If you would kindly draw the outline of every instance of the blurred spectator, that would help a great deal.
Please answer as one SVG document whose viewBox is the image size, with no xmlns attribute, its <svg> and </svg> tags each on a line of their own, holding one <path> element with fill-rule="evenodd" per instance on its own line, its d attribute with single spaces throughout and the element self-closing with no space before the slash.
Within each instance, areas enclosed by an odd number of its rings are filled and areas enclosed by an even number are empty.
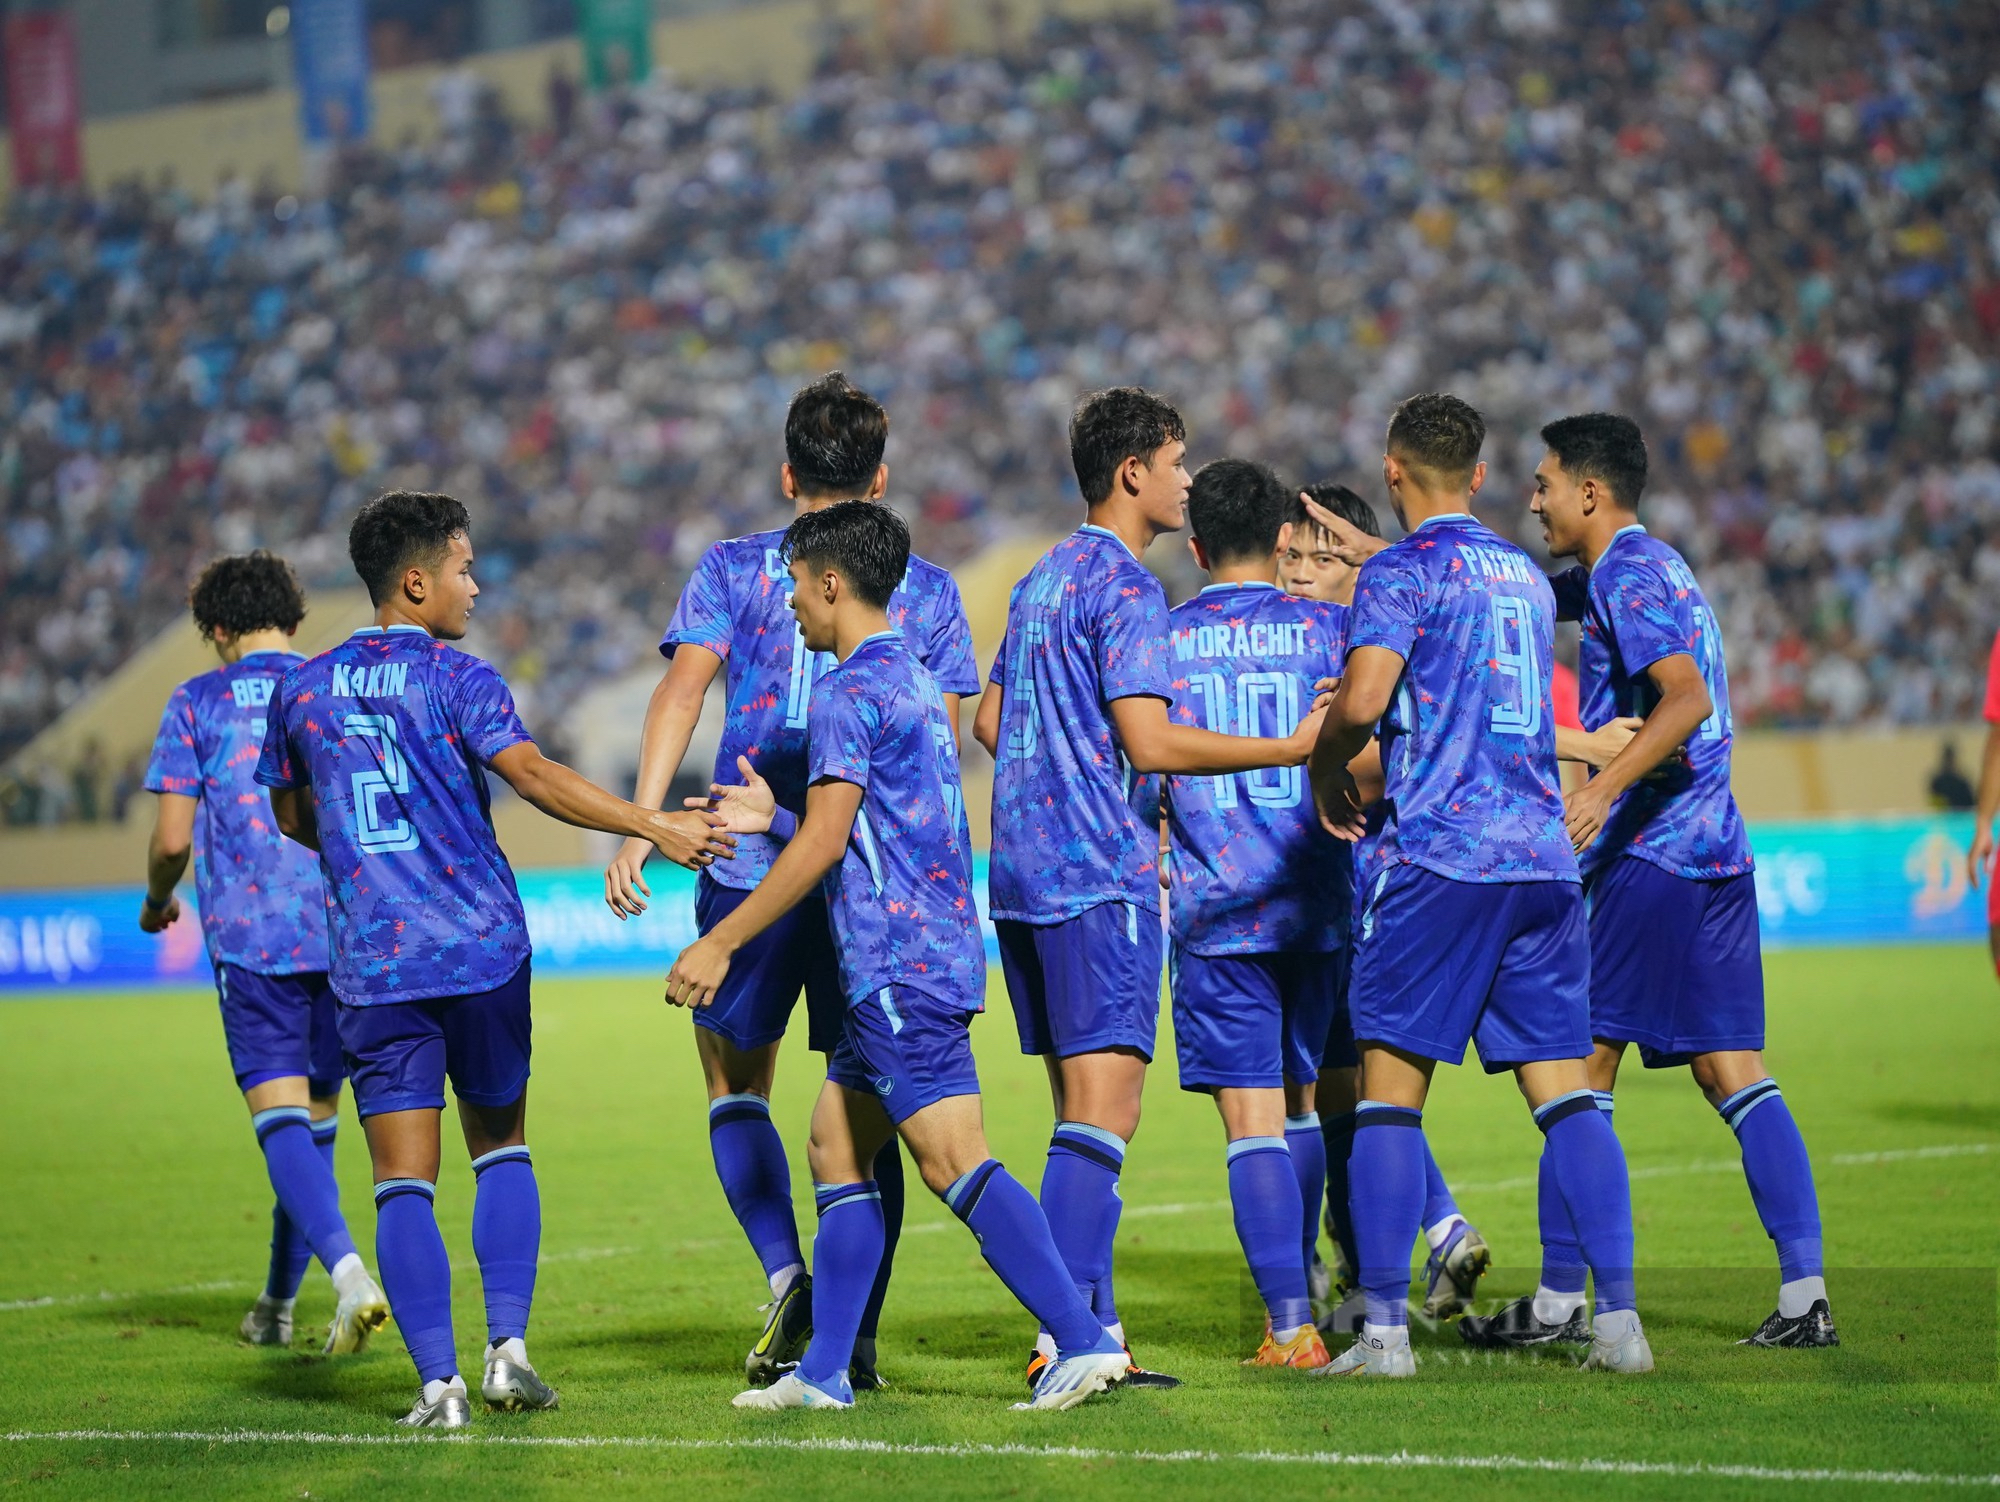
<svg viewBox="0 0 2000 1502">
<path fill-rule="evenodd" d="M 1006 532 L 1067 527 L 1077 514 L 1063 433 L 1076 394 L 1118 380 L 1157 386 L 1188 412 L 1194 457 L 1253 454 L 1296 476 L 1347 476 L 1372 494 L 1387 411 L 1409 391 L 1447 385 L 1483 407 L 1492 431 L 1485 515 L 1519 532 L 1538 424 L 1564 411 L 1618 406 L 1646 423 L 1656 464 L 1646 520 L 1690 554 L 1721 614 L 1740 725 L 1968 718 L 1981 683 L 1962 647 L 2000 620 L 2000 7 L 1891 0 L 1726 5 L 1382 0 L 1364 12 L 1299 0 L 1183 4 L 1169 20 L 1050 21 L 999 57 L 923 57 L 881 74 L 840 33 L 796 100 L 654 80 L 589 102 L 566 131 L 520 131 L 493 90 L 452 79 L 439 142 L 345 159 L 324 197 L 301 201 L 234 180 L 208 201 L 127 182 L 97 197 L 14 194 L 0 237 L 0 753 L 14 749 L 179 612 L 190 573 L 217 550 L 272 546 L 314 583 L 345 582 L 344 530 L 359 501 L 389 484 L 450 489 L 474 508 L 485 589 L 472 646 L 508 667 L 538 732 L 557 731 L 582 689 L 649 662 L 685 572 L 709 541 L 778 516 L 777 441 L 788 393 L 836 363 L 891 407 L 891 489 L 926 552 L 949 564 Z"/>
<path fill-rule="evenodd" d="M 1939 764 L 1929 779 L 1928 790 L 1932 807 L 1942 811 L 1966 811 L 1976 808 L 1977 800 L 1973 786 L 1959 767 L 1955 742 L 1945 741 L 1941 748 Z"/>
</svg>

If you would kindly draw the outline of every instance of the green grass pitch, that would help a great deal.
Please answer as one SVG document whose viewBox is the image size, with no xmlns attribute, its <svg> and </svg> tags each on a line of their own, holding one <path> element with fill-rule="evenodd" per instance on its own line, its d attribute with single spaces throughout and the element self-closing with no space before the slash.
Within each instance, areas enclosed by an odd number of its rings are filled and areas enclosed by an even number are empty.
<svg viewBox="0 0 2000 1502">
<path fill-rule="evenodd" d="M 1726 1131 L 1681 1072 L 1626 1074 L 1617 1119 L 1634 1173 L 1641 1300 L 1661 1370 L 1647 1379 L 1587 1376 L 1554 1359 L 1467 1365 L 1453 1331 L 1418 1332 L 1422 1370 L 1408 1383 L 1336 1383 L 1239 1367 L 1255 1333 L 1225 1198 L 1220 1129 L 1208 1102 L 1175 1090 L 1169 1051 L 1128 1163 L 1118 1265 L 1120 1302 L 1143 1360 L 1188 1378 L 1177 1393 L 1123 1391 L 1066 1415 L 1010 1413 L 1032 1330 L 941 1205 L 916 1191 L 883 1331 L 883 1365 L 894 1386 L 844 1415 L 746 1415 L 729 1408 L 765 1290 L 713 1177 L 688 1022 L 644 979 L 540 983 L 531 1126 L 547 1227 L 531 1350 L 564 1395 L 559 1414 L 477 1415 L 471 1440 L 393 1437 L 415 1382 L 392 1325 L 362 1357 L 321 1361 L 304 1326 L 331 1302 L 323 1273 L 309 1274 L 293 1353 L 244 1349 L 233 1334 L 263 1272 L 269 1198 L 207 993 L 0 1003 L 0 1497 L 535 1497 L 549 1494 L 783 1496 L 1068 1494 L 1563 1497 L 1912 1495 L 1955 1480 L 1955 1496 L 2000 1485 L 1993 1264 L 2000 1233 L 2000 998 L 1982 954 L 1960 947 L 1781 953 L 1770 958 L 1772 1063 L 1815 1154 L 1842 1349 L 1829 1353 L 1752 1352 L 1733 1347 L 1769 1310 L 1776 1278 Z M 1427 1117 L 1436 1154 L 1500 1259 L 1488 1295 L 1532 1286 L 1536 1135 L 1509 1079 L 1443 1070 Z M 1039 1177 L 1049 1113 L 1039 1063 L 1018 1056 L 996 976 L 993 1009 L 977 1026 L 993 1149 L 1030 1185 Z M 483 1333 L 468 1237 L 472 1177 L 449 1147 L 438 1206 L 458 1269 L 458 1347 L 474 1363 Z M 777 1102 L 810 1232 L 802 1143 L 817 1061 L 800 1047 L 781 1066 Z M 364 1252 L 372 1239 L 364 1149 L 348 1109 L 340 1146 L 344 1201 Z"/>
</svg>

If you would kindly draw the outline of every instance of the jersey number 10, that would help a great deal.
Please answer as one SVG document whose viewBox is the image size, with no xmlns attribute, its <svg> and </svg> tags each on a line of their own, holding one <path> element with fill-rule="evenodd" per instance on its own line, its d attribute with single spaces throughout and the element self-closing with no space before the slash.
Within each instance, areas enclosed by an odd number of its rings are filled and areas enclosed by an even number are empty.
<svg viewBox="0 0 2000 1502">
<path fill-rule="evenodd" d="M 1218 671 L 1191 675 L 1188 688 L 1203 699 L 1206 728 L 1217 733 L 1251 736 L 1290 736 L 1301 720 L 1299 683 L 1292 674 L 1279 672 L 1246 672 L 1235 679 L 1233 702 L 1228 679 Z M 1217 809 L 1237 807 L 1239 779 L 1254 807 L 1289 808 L 1299 805 L 1303 796 L 1303 770 L 1296 767 L 1269 768 L 1211 778 Z"/>
</svg>

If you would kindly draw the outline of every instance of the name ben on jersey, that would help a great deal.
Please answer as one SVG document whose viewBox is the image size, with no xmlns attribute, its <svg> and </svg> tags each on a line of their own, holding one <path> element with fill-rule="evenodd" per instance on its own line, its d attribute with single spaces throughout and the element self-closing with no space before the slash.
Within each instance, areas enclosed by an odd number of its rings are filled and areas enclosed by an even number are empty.
<svg viewBox="0 0 2000 1502">
<path fill-rule="evenodd" d="M 1176 661 L 1230 656 L 1263 658 L 1305 654 L 1309 648 L 1310 626 L 1304 622 L 1259 622 L 1251 624 L 1221 622 L 1177 630 L 1172 633 L 1172 647 Z"/>
<path fill-rule="evenodd" d="M 333 664 L 329 695 L 370 698 L 398 697 L 404 694 L 409 666 L 405 661 L 363 665 Z"/>
</svg>

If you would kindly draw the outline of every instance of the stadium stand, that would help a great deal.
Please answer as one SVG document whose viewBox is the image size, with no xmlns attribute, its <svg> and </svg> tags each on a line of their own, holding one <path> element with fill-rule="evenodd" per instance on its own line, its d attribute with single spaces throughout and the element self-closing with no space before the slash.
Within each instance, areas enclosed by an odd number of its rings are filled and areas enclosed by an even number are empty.
<svg viewBox="0 0 2000 1502">
<path fill-rule="evenodd" d="M 792 388 L 836 364 L 892 407 L 892 486 L 928 555 L 955 564 L 995 541 L 1059 527 L 1073 511 L 1062 429 L 1078 390 L 1119 380 L 1158 385 L 1189 411 L 1197 458 L 1252 453 L 1291 475 L 1372 479 L 1388 405 L 1419 383 L 1448 385 L 1481 405 L 1497 435 L 1488 515 L 1521 521 L 1537 423 L 1558 411 L 1617 405 L 1642 417 L 1655 447 L 1651 522 L 1690 553 L 1723 608 L 1740 724 L 1803 725 L 1970 719 L 1984 642 L 2000 617 L 2000 122 L 2000 11 L 1898 0 L 1721 7 L 1561 4 L 1378 3 L 1365 15 L 1275 0 L 1043 26 L 999 53 L 881 62 L 838 44 L 796 98 L 656 81 L 577 112 L 567 133 L 509 116 L 498 94 L 437 142 L 346 157 L 320 197 L 234 183 L 199 201 L 163 180 L 70 197 L 13 195 L 0 234 L 0 755 L 17 749 L 178 614 L 191 571 L 216 550 L 275 547 L 316 584 L 346 583 L 343 530 L 358 501 L 388 484 L 450 489 L 474 508 L 486 593 L 473 646 L 503 663 L 538 731 L 560 744 L 568 709 L 591 683 L 646 663 L 686 570 L 708 542 L 773 515 L 774 436 Z M 3 796 L 13 823 L 108 810 L 124 767 L 21 766 Z"/>
</svg>

